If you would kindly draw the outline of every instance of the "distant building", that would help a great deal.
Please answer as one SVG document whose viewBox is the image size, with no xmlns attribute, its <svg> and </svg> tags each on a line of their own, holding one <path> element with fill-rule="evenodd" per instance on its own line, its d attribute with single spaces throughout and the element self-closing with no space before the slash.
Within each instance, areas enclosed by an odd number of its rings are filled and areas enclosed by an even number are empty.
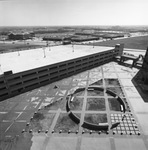
<svg viewBox="0 0 148 150">
<path fill-rule="evenodd" d="M 65 45 L 71 44 L 71 40 L 63 40 L 62 44 Z"/>
<path fill-rule="evenodd" d="M 74 42 L 83 42 L 90 41 L 99 40 L 99 37 L 85 36 L 81 36 L 77 37 L 71 38 L 71 41 Z"/>
<path fill-rule="evenodd" d="M 62 37 L 64 36 L 50 36 L 48 37 L 43 37 L 43 40 L 46 41 L 71 41 L 71 38 L 69 36 L 65 37 L 67 36 Z"/>
<path fill-rule="evenodd" d="M 102 36 L 104 37 L 102 38 L 107 39 L 111 39 L 112 41 L 112 39 L 124 37 L 124 34 L 118 34 L 110 33 L 112 34 L 109 33 Z"/>
<path fill-rule="evenodd" d="M 61 37 L 43 37 L 43 40 L 46 41 L 62 41 L 63 38 Z"/>
<path fill-rule="evenodd" d="M 28 33 L 28 32 L 23 33 L 25 32 L 21 33 L 16 33 L 10 32 L 12 33 L 8 34 L 8 39 L 11 40 L 22 40 L 31 39 L 36 35 L 32 32 Z"/>
</svg>

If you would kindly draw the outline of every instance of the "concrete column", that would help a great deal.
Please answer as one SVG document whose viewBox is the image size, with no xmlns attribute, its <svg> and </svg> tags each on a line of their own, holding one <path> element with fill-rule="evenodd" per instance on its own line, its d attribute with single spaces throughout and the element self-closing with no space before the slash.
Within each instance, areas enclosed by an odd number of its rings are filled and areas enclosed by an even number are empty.
<svg viewBox="0 0 148 150">
<path fill-rule="evenodd" d="M 7 77 L 13 74 L 13 72 L 11 71 L 6 71 L 8 72 L 4 72 L 4 79 L 5 85 L 9 95 L 11 95 L 11 91 L 9 85 Z"/>
<path fill-rule="evenodd" d="M 144 70 L 148 70 L 148 48 L 147 48 L 144 58 L 142 67 Z"/>
<path fill-rule="evenodd" d="M 119 50 L 118 56 L 119 55 L 120 57 L 123 53 L 124 48 L 124 44 L 116 44 L 115 47 L 115 49 Z"/>
<path fill-rule="evenodd" d="M 143 71 L 141 72 L 143 72 L 142 77 L 143 75 L 142 79 L 143 77 L 144 84 L 148 85 L 148 48 L 147 48 L 144 58 L 142 67 Z"/>
</svg>

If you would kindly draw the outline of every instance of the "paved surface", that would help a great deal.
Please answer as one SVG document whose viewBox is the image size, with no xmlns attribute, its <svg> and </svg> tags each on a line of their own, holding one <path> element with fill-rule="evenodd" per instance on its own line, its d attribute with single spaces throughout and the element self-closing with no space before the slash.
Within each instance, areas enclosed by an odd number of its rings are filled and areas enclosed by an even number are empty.
<svg viewBox="0 0 148 150">
<path fill-rule="evenodd" d="M 119 65 L 113 61 L 109 63 L 70 77 L 57 82 L 20 95 L 7 100 L 0 103 L 0 148 L 6 150 L 23 150 L 27 149 L 36 150 L 45 150 L 49 149 L 58 150 L 60 149 L 65 150 L 98 150 L 96 149 L 105 150 L 143 150 L 148 150 L 148 121 L 147 123 L 148 115 L 148 103 L 145 103 L 139 92 L 140 88 L 133 79 L 139 70 L 135 68 L 131 68 Z M 121 119 L 122 114 L 119 110 L 111 110 L 108 98 L 113 98 L 105 93 L 102 95 L 88 95 L 87 90 L 76 97 L 83 101 L 80 108 L 72 111 L 81 118 L 80 125 L 74 125 L 68 117 L 65 107 L 67 95 L 73 93 L 75 89 L 82 87 L 86 87 L 92 84 L 114 90 L 119 95 L 126 100 L 129 107 L 126 113 L 126 118 L 118 128 L 111 130 L 110 129 L 108 134 L 101 132 L 94 132 L 90 135 L 90 131 L 82 128 L 81 125 L 85 118 L 85 114 L 107 114 L 107 120 L 110 126 L 114 122 L 116 122 Z M 105 111 L 86 110 L 88 98 L 105 98 Z M 31 121 L 31 117 L 35 117 L 36 112 L 39 114 L 44 114 L 44 117 L 36 122 Z M 52 106 L 44 107 L 51 103 L 54 104 Z M 109 79 L 113 79 L 115 82 L 111 83 Z M 73 133 L 66 132 L 70 129 Z M 23 128 L 26 132 L 22 133 Z M 55 133 L 51 133 L 54 129 Z M 59 133 L 61 129 L 63 133 Z M 84 134 L 81 133 L 85 130 Z M 61 123 L 58 123 L 60 119 Z M 34 132 L 28 132 L 32 130 Z M 77 129 L 79 133 L 76 133 Z M 39 134 L 38 131 L 42 131 Z M 140 130 L 140 136 L 138 134 Z M 146 94 L 145 97 L 148 97 Z"/>
</svg>

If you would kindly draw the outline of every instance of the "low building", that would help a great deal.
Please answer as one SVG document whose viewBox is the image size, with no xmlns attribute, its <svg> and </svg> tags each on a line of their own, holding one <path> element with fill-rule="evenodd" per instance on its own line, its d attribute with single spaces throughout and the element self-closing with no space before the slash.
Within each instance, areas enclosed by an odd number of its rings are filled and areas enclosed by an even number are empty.
<svg viewBox="0 0 148 150">
<path fill-rule="evenodd" d="M 46 41 L 71 41 L 71 37 L 69 35 L 67 36 L 49 36 L 43 37 L 43 40 Z"/>
<path fill-rule="evenodd" d="M 62 44 L 65 45 L 71 44 L 71 40 L 63 40 Z"/>
<path fill-rule="evenodd" d="M 63 38 L 61 37 L 43 37 L 43 40 L 46 41 L 62 41 Z"/>
<path fill-rule="evenodd" d="M 90 41 L 99 40 L 99 37 L 95 37 L 87 36 L 81 36 L 79 37 L 71 38 L 71 41 L 74 42 L 83 42 Z"/>
<path fill-rule="evenodd" d="M 31 39 L 36 35 L 32 32 L 28 33 L 28 32 L 19 33 L 15 33 L 11 32 L 12 33 L 8 34 L 8 39 L 11 40 L 22 40 Z"/>
<path fill-rule="evenodd" d="M 124 34 L 115 34 L 113 33 L 109 34 L 110 33 L 103 35 L 104 40 L 105 39 L 109 39 L 112 40 L 112 39 L 124 37 Z"/>
</svg>

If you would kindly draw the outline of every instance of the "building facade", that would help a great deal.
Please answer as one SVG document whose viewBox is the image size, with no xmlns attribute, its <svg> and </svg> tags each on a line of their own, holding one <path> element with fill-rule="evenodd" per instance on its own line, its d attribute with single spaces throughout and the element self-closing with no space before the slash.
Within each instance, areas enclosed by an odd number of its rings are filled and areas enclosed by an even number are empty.
<svg viewBox="0 0 148 150">
<path fill-rule="evenodd" d="M 12 33 L 8 34 L 8 39 L 11 40 L 21 40 L 32 39 L 35 35 L 32 31 L 31 33 L 25 32 L 27 33 Z"/>
</svg>

